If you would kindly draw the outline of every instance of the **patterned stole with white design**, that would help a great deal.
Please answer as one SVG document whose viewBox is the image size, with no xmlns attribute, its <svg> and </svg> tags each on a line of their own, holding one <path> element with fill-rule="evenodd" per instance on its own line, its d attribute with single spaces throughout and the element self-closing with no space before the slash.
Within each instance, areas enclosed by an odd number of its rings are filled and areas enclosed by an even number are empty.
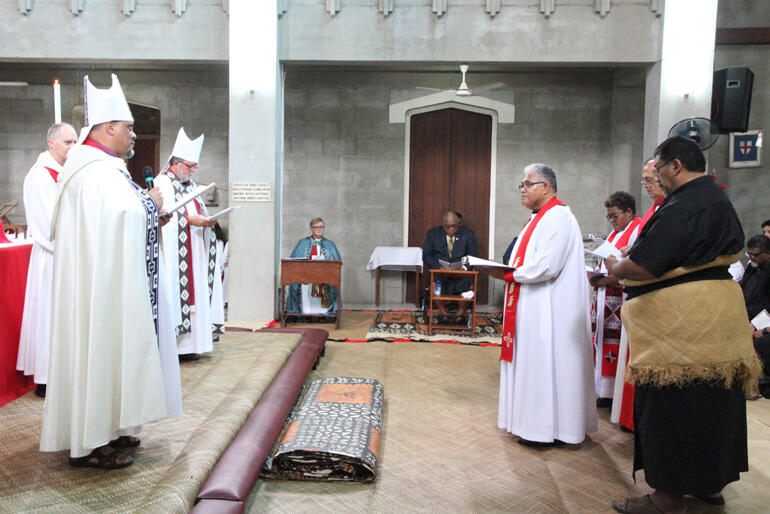
<svg viewBox="0 0 770 514">
<path fill-rule="evenodd" d="M 190 229 L 185 212 L 177 212 L 178 231 L 179 285 L 181 316 L 181 324 L 175 328 L 176 336 L 191 333 L 191 313 L 194 309 L 195 301 L 195 290 L 193 277 Z M 208 258 L 208 300 L 210 305 L 213 288 L 216 254 L 216 236 L 213 230 L 210 230 Z M 192 192 L 195 188 L 194 182 L 190 181 L 183 183 L 177 179 L 173 173 L 166 171 L 174 189 L 175 202 L 180 200 L 183 196 Z"/>
<path fill-rule="evenodd" d="M 146 191 L 142 189 L 136 184 L 126 175 L 128 181 L 134 189 L 137 196 L 140 200 L 146 212 L 146 249 L 145 254 L 147 275 L 149 284 L 149 290 L 156 335 L 158 334 L 158 307 L 157 303 L 158 279 L 159 241 L 158 233 L 159 227 L 159 214 L 157 206 L 154 201 Z"/>
</svg>

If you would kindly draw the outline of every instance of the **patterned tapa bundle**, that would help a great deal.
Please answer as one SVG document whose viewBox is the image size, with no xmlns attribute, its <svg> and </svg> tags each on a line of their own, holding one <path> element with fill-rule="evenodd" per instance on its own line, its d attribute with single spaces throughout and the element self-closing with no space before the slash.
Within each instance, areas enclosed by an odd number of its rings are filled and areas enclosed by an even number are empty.
<svg viewBox="0 0 770 514">
<path fill-rule="evenodd" d="M 277 448 L 267 460 L 262 476 L 315 481 L 347 481 L 372 482 L 375 478 L 378 463 L 384 394 L 383 385 L 376 380 L 368 378 L 335 377 L 312 381 L 305 389 L 303 397 L 295 406 L 287 419 L 287 426 Z"/>
</svg>

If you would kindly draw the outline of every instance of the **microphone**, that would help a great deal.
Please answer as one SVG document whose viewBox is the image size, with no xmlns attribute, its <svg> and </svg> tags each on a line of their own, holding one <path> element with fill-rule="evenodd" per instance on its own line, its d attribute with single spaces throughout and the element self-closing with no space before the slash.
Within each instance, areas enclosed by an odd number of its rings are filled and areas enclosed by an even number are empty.
<svg viewBox="0 0 770 514">
<path fill-rule="evenodd" d="M 150 166 L 146 166 L 142 169 L 142 173 L 148 190 L 154 188 L 154 183 L 153 178 L 154 174 L 152 169 Z"/>
</svg>

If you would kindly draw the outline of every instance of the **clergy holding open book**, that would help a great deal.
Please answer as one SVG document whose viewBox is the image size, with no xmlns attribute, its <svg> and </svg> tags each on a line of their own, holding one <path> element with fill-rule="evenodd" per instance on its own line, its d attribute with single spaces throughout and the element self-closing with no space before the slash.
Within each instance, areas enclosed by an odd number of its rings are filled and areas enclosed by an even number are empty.
<svg viewBox="0 0 770 514">
<path fill-rule="evenodd" d="M 582 235 L 576 219 L 569 208 L 557 198 L 557 184 L 555 172 L 545 164 L 531 164 L 525 168 L 523 182 L 519 185 L 522 205 L 531 210 L 532 214 L 517 238 L 509 265 L 516 270 L 490 273 L 507 281 L 503 322 L 498 426 L 520 437 L 519 443 L 529 446 L 551 446 L 565 443 L 578 444 L 584 440 L 586 433 L 597 430 L 597 426 L 591 345 L 589 284 L 586 278 Z"/>
<path fill-rule="evenodd" d="M 202 199 L 198 197 L 173 213 L 171 219 L 162 229 L 162 258 L 171 283 L 175 285 L 172 297 L 172 310 L 180 360 L 197 360 L 200 354 L 213 350 L 211 311 L 211 300 L 214 289 L 216 250 L 216 237 L 212 228 L 217 222 L 210 219 Z M 166 168 L 156 177 L 155 184 L 160 188 L 165 204 L 170 205 L 195 190 L 196 184 L 192 178 L 198 167 L 204 134 L 192 141 L 186 134 L 184 128 L 180 129 Z"/>
</svg>

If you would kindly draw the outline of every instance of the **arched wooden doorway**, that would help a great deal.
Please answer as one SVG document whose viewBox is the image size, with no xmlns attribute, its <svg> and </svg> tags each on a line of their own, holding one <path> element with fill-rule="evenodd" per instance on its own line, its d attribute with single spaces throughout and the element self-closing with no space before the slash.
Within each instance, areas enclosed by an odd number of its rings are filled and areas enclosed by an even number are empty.
<svg viewBox="0 0 770 514">
<path fill-rule="evenodd" d="M 487 258 L 489 245 L 489 211 L 492 134 L 492 116 L 455 108 L 446 108 L 410 116 L 408 246 L 422 246 L 428 229 L 440 224 L 442 214 L 448 210 L 459 211 L 463 215 L 464 225 L 474 231 L 479 245 L 479 256 Z M 478 303 L 487 303 L 488 277 L 482 274 L 479 278 Z M 407 298 L 412 296 L 412 281 L 407 280 Z"/>
<path fill-rule="evenodd" d="M 134 119 L 134 131 L 137 136 L 134 149 L 134 157 L 128 160 L 127 167 L 132 179 L 141 186 L 145 185 L 142 169 L 146 166 L 150 166 L 156 177 L 160 170 L 160 159 L 159 155 L 160 141 L 161 114 L 159 109 L 149 106 L 128 102 Z"/>
</svg>

